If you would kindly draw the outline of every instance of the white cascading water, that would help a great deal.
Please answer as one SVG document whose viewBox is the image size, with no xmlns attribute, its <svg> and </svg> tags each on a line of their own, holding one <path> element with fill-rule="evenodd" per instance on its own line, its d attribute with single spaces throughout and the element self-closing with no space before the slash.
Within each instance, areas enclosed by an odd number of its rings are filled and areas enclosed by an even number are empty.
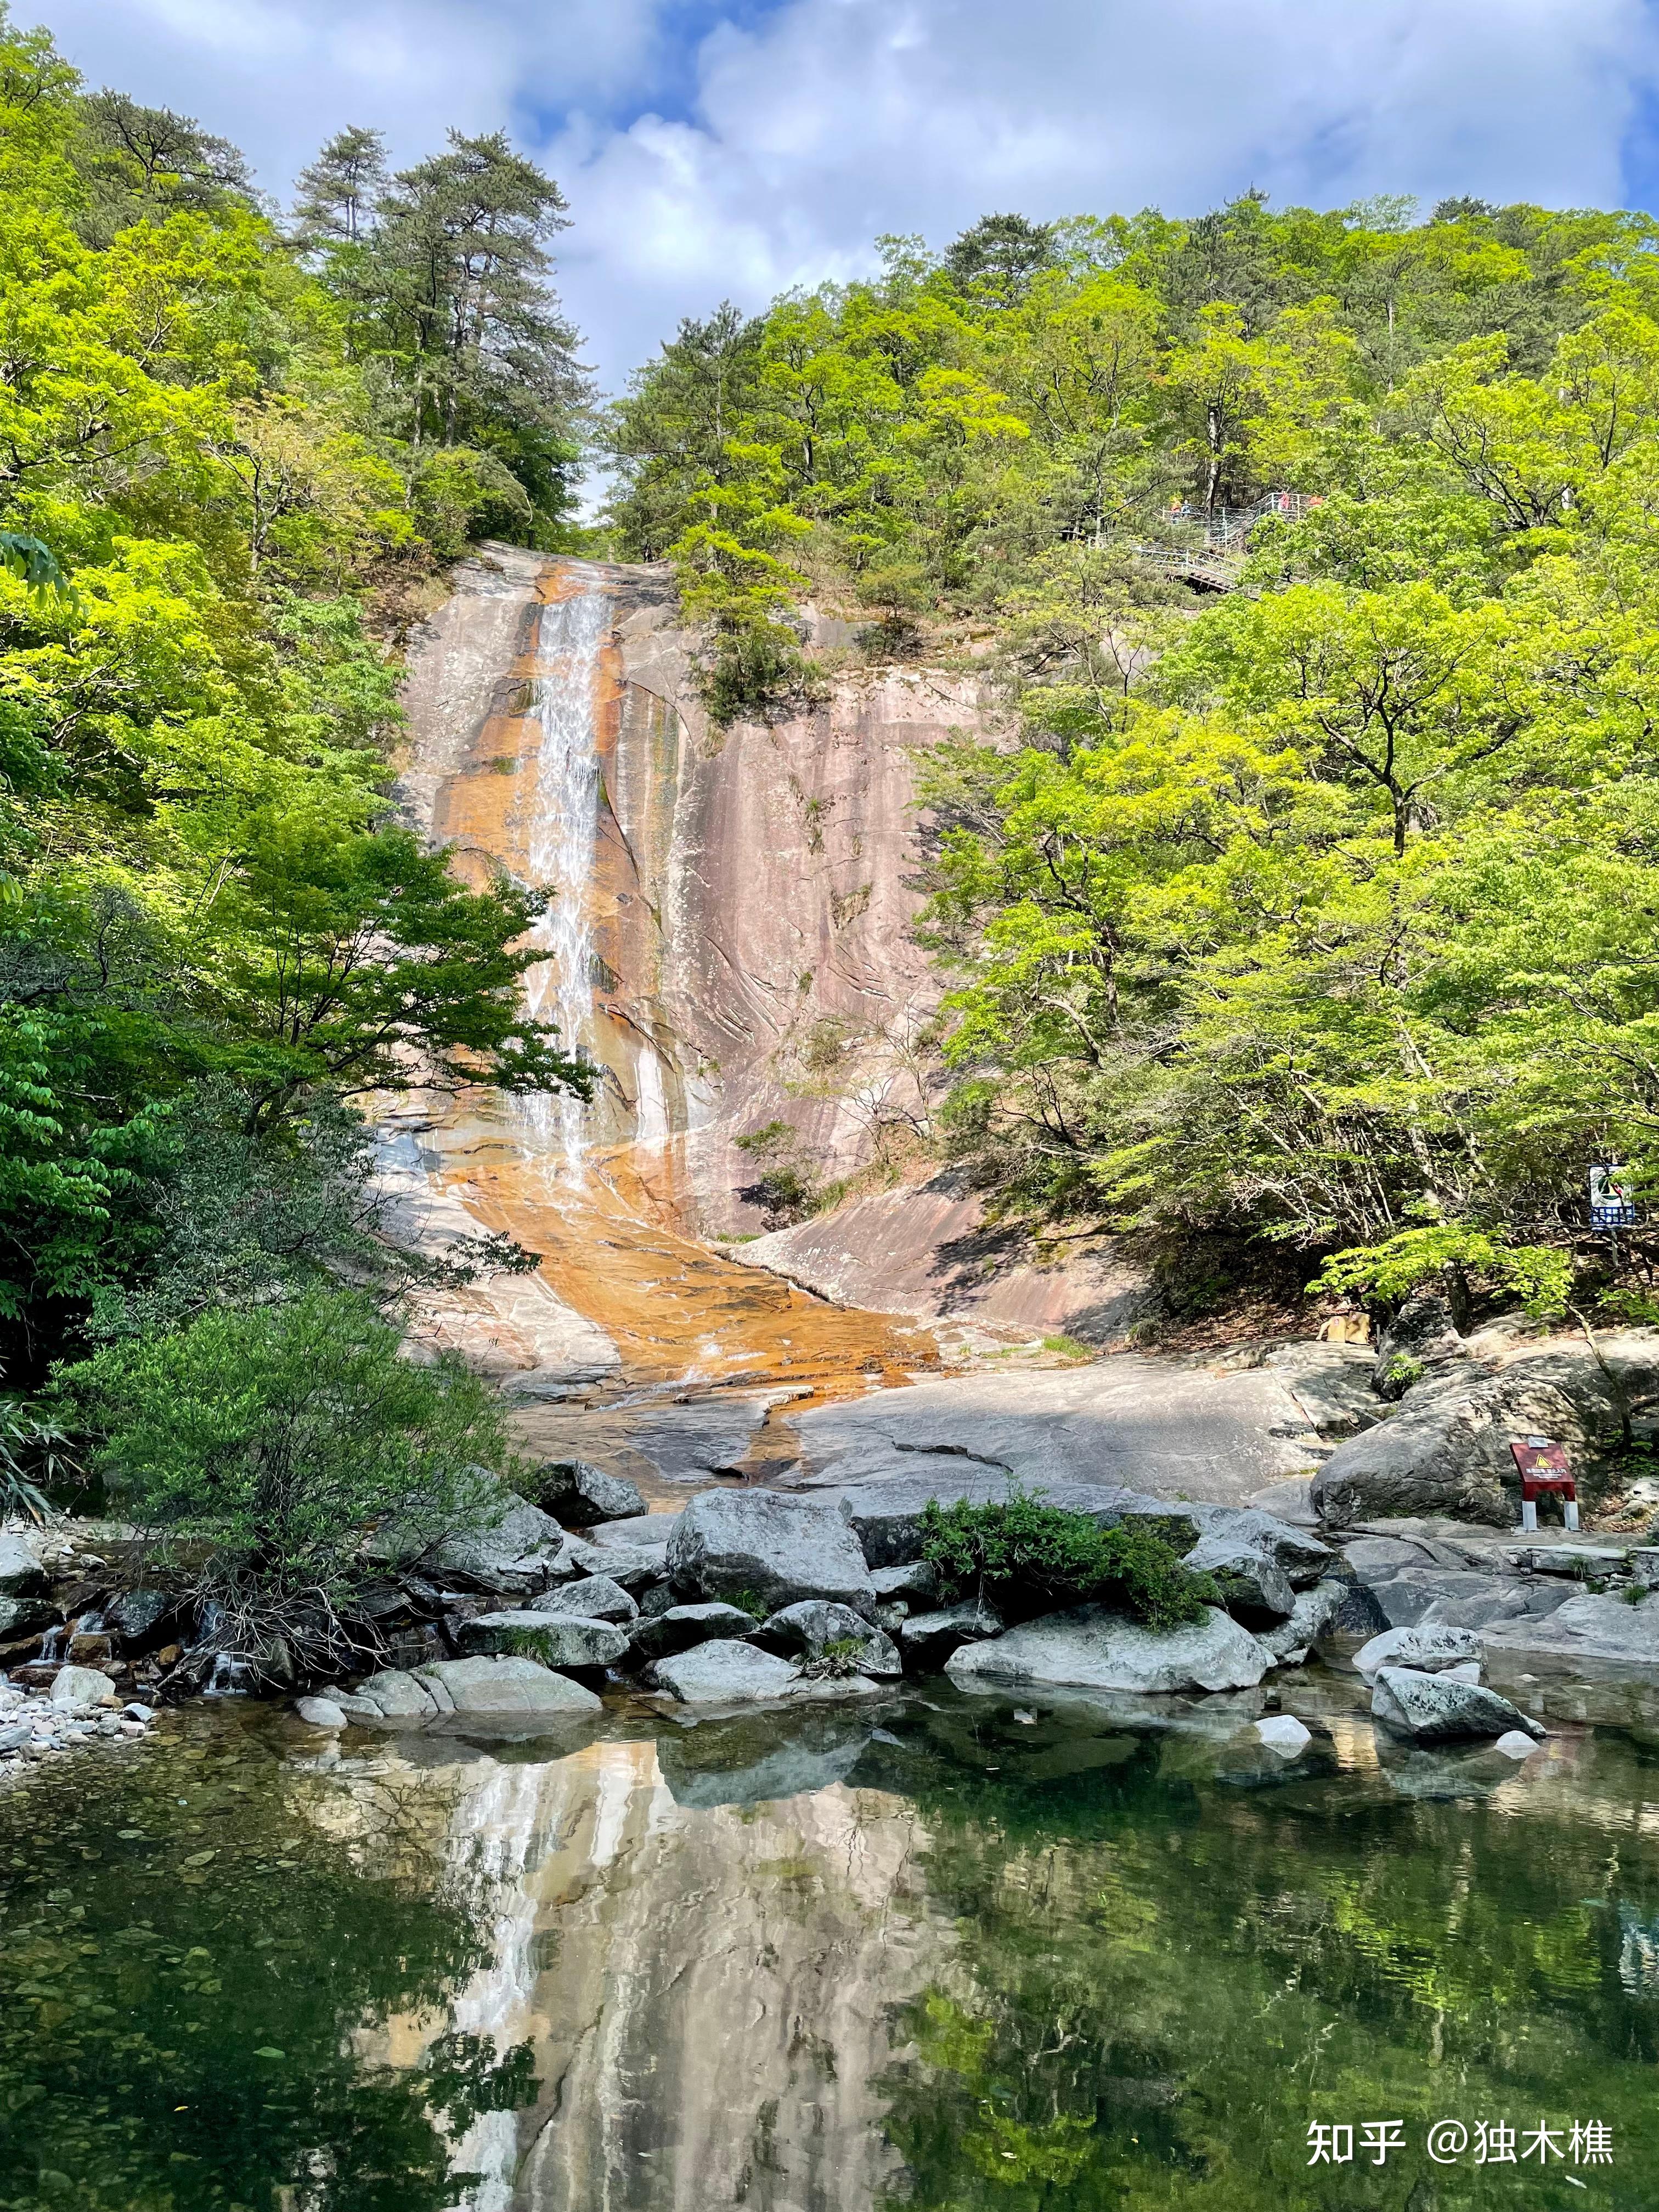
<svg viewBox="0 0 1659 2212">
<path fill-rule="evenodd" d="M 530 717 L 541 726 L 538 778 L 526 852 L 532 880 L 553 891 L 550 902 L 532 933 L 532 941 L 549 956 L 523 977 L 527 1006 L 533 1016 L 556 1024 L 562 1048 L 572 1052 L 586 1045 L 592 1001 L 592 943 L 587 894 L 597 831 L 599 786 L 597 714 L 601 655 L 612 617 L 609 594 L 596 583 L 540 610 L 537 673 L 532 679 Z M 564 1182 L 580 1178 L 586 1111 L 580 1099 L 561 1092 L 526 1096 L 517 1103 L 532 1150 Z"/>
</svg>

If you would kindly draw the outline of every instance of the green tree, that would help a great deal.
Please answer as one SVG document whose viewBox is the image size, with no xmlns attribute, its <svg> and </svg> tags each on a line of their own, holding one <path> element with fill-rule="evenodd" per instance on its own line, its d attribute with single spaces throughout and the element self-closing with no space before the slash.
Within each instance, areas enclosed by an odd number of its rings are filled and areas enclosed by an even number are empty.
<svg viewBox="0 0 1659 2212">
<path fill-rule="evenodd" d="M 97 1439 L 94 1461 L 163 1571 L 184 1580 L 204 1614 L 210 1649 L 246 1656 L 274 1680 L 340 1672 L 358 1648 L 343 1617 L 359 1586 L 396 1562 L 416 1559 L 446 1536 L 486 1525 L 496 1506 L 491 1462 L 503 1464 L 507 1449 L 493 1394 L 452 1358 L 419 1366 L 402 1356 L 398 1333 L 363 1297 L 314 1288 L 282 1304 L 206 1312 L 178 1333 L 116 1341 L 63 1374 L 59 1387 Z"/>
</svg>

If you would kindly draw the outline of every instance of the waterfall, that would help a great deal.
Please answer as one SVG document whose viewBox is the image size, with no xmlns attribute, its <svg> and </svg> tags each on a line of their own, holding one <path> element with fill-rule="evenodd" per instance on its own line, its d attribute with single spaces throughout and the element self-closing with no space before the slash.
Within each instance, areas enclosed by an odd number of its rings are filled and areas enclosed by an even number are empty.
<svg viewBox="0 0 1659 2212">
<path fill-rule="evenodd" d="M 564 1050 L 575 1053 L 586 1046 L 592 1006 L 593 948 L 587 895 L 597 831 L 599 787 L 597 712 L 600 658 L 611 623 L 611 596 L 597 581 L 540 610 L 537 674 L 532 679 L 529 715 L 542 730 L 527 854 L 532 880 L 553 891 L 550 902 L 532 933 L 532 941 L 549 957 L 525 974 L 524 987 L 531 1013 L 556 1024 Z M 580 1100 L 565 1093 L 532 1095 L 518 1103 L 537 1155 L 559 1162 L 565 1182 L 579 1176 L 586 1110 Z"/>
</svg>

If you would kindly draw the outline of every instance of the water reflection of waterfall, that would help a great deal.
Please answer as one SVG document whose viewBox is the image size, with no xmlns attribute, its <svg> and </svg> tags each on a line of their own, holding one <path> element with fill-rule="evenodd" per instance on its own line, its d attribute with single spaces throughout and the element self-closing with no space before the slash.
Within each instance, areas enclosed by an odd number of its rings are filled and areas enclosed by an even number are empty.
<svg viewBox="0 0 1659 2212">
<path fill-rule="evenodd" d="M 550 903 L 532 934 L 549 957 L 526 974 L 525 988 L 531 1012 L 555 1023 L 566 1048 L 586 1046 L 592 1005 L 592 942 L 587 893 L 594 853 L 599 789 L 597 713 L 600 659 L 611 621 L 611 598 L 594 582 L 574 596 L 542 607 L 530 715 L 542 729 L 527 854 L 532 879 L 552 890 Z M 563 1180 L 575 1179 L 583 1147 L 585 1109 L 580 1100 L 564 1092 L 527 1097 L 518 1104 L 533 1155 L 556 1163 Z"/>
</svg>

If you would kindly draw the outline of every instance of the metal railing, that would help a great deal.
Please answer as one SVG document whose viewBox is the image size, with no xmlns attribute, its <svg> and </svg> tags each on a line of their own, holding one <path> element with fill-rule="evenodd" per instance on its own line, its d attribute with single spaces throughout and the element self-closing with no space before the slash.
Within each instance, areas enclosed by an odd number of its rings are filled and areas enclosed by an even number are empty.
<svg viewBox="0 0 1659 2212">
<path fill-rule="evenodd" d="M 1322 502 L 1320 495 L 1280 490 L 1267 493 L 1245 507 L 1206 512 L 1184 504 L 1170 509 L 1167 519 L 1171 526 L 1203 530 L 1203 542 L 1184 545 L 1141 544 L 1136 548 L 1137 556 L 1148 565 L 1219 591 L 1236 590 L 1246 556 L 1246 539 L 1258 523 L 1272 516 L 1297 521 Z"/>
</svg>

